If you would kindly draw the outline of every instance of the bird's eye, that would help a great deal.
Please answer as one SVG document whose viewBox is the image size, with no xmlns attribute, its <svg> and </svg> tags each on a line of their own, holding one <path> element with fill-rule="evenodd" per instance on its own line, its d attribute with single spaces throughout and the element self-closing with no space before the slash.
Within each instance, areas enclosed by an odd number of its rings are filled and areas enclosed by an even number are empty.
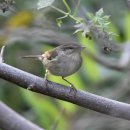
<svg viewBox="0 0 130 130">
<path fill-rule="evenodd" d="M 72 47 L 65 47 L 66 51 L 67 50 L 71 49 L 70 50 L 75 49 Z"/>
<path fill-rule="evenodd" d="M 68 49 L 75 49 L 72 47 L 68 47 Z"/>
</svg>

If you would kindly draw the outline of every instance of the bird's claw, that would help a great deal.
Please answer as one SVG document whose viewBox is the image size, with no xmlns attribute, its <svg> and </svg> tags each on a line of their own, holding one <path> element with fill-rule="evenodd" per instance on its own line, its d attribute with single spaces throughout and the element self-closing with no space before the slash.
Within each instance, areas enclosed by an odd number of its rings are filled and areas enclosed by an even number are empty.
<svg viewBox="0 0 130 130">
<path fill-rule="evenodd" d="M 77 91 L 77 90 L 71 83 L 70 88 L 70 93 L 73 92 L 74 92 L 75 96 Z"/>
</svg>

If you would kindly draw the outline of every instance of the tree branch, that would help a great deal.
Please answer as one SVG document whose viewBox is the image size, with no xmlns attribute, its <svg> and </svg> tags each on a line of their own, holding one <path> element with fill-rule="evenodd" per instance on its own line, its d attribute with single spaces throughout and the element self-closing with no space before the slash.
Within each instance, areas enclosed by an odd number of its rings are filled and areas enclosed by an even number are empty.
<svg viewBox="0 0 130 130">
<path fill-rule="evenodd" d="M 76 94 L 72 91 L 69 90 L 72 89 L 63 85 L 59 84 L 49 81 L 48 82 L 44 79 L 39 77 L 23 71 L 8 65 L 4 63 L 1 63 L 0 66 L 0 77 L 6 80 L 16 84 L 20 86 L 18 87 L 22 87 L 26 89 L 28 88 L 32 91 L 50 96 L 58 99 L 73 103 L 86 108 L 99 112 L 105 114 L 124 119 L 130 120 L 130 105 L 125 103 L 120 102 L 109 99 L 86 92 L 79 90 L 77 90 Z"/>
<path fill-rule="evenodd" d="M 15 112 L 3 103 L 0 101 L 0 128 L 2 128 L 4 130 L 45 130 L 37 126 L 31 122 L 27 120 Z"/>
</svg>

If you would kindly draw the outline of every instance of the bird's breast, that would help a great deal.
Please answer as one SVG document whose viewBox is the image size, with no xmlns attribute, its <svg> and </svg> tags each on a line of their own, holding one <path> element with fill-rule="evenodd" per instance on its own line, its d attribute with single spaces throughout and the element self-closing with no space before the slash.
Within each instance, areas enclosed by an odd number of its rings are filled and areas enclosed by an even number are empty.
<svg viewBox="0 0 130 130">
<path fill-rule="evenodd" d="M 53 60 L 44 62 L 45 67 L 49 70 L 51 74 L 58 76 L 61 76 L 66 77 L 76 72 L 80 67 L 82 63 L 82 59 L 80 55 L 75 54 L 75 55 L 70 56 L 64 55 L 58 57 Z"/>
</svg>

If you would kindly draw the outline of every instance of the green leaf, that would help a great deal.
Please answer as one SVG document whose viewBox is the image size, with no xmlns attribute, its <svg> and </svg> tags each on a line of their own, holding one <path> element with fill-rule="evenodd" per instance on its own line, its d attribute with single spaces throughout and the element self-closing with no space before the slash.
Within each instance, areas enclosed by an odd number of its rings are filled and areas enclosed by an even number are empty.
<svg viewBox="0 0 130 130">
<path fill-rule="evenodd" d="M 106 25 L 106 26 L 110 24 L 110 22 L 107 22 L 103 24 Z"/>
<path fill-rule="evenodd" d="M 60 28 L 63 22 L 62 21 L 62 20 L 57 19 L 56 22 L 57 20 L 57 24 Z"/>
<path fill-rule="evenodd" d="M 91 25 L 92 24 L 88 25 L 87 24 L 83 22 L 84 23 L 76 24 L 74 27 L 76 28 L 76 32 L 75 30 L 74 34 L 78 32 L 82 32 L 82 34 L 85 38 L 87 34 L 88 35 L 89 35 L 91 26 Z"/>
<path fill-rule="evenodd" d="M 110 15 L 106 15 L 102 17 L 105 21 L 108 21 L 110 17 Z"/>
<path fill-rule="evenodd" d="M 102 7 L 97 13 L 96 11 L 96 16 L 99 17 L 101 17 L 103 14 L 104 12 Z"/>
<path fill-rule="evenodd" d="M 52 3 L 55 1 L 53 0 L 39 0 L 37 4 L 37 8 L 38 10 L 49 6 L 53 4 Z"/>
<path fill-rule="evenodd" d="M 95 17 L 93 13 L 88 12 L 87 15 L 90 20 L 94 19 L 94 17 Z"/>
</svg>

